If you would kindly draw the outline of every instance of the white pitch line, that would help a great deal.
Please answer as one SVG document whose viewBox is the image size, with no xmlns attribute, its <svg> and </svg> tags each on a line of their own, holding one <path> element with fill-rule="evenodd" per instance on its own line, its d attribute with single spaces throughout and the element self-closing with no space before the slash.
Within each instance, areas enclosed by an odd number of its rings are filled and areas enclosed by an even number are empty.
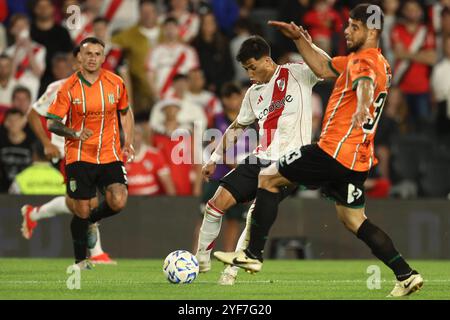
<svg viewBox="0 0 450 320">
<path fill-rule="evenodd" d="M 256 280 L 252 281 L 246 280 L 237 280 L 236 284 L 293 284 L 306 284 L 310 283 L 313 284 L 317 284 L 324 283 L 322 284 L 339 283 L 366 283 L 366 280 Z M 82 283 L 87 284 L 160 284 L 158 283 L 164 284 L 169 282 L 161 281 L 143 281 L 121 280 L 84 280 L 86 281 L 81 280 Z M 66 280 L 47 281 L 31 280 L 27 281 L 11 280 L 10 281 L 6 280 L 7 281 L 0 281 L 0 284 L 10 284 L 24 285 L 28 284 L 32 285 L 45 284 L 65 284 Z M 426 280 L 425 278 L 424 282 L 431 283 L 449 283 L 450 279 L 436 279 Z M 216 281 L 196 280 L 195 283 L 210 284 L 216 284 Z M 379 282 L 386 283 L 394 283 L 394 280 L 388 280 L 384 279 Z"/>
</svg>

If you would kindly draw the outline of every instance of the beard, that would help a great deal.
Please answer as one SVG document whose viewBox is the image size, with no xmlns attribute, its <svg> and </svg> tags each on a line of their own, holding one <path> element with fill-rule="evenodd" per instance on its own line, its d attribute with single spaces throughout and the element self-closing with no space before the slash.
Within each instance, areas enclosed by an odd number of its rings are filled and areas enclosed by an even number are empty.
<svg viewBox="0 0 450 320">
<path fill-rule="evenodd" d="M 356 43 L 355 40 L 351 46 L 347 45 L 347 48 L 349 52 L 355 52 L 359 50 L 363 45 L 365 41 L 361 40 L 357 41 Z"/>
</svg>

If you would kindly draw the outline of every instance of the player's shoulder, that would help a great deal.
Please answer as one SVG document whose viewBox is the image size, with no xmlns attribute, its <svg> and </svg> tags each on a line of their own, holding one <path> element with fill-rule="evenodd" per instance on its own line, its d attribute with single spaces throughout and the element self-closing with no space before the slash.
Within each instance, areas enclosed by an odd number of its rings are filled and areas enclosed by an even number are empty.
<svg viewBox="0 0 450 320">
<path fill-rule="evenodd" d="M 56 81 L 52 83 L 48 86 L 48 89 L 54 88 L 54 87 L 59 86 L 60 89 L 70 90 L 72 88 L 79 82 L 79 78 L 77 73 L 76 72 L 67 78 L 60 80 Z"/>
<path fill-rule="evenodd" d="M 370 48 L 363 50 L 354 53 L 349 56 L 349 59 L 354 62 L 354 61 L 361 60 L 367 60 L 371 62 L 376 62 L 382 55 L 381 50 L 378 48 Z"/>
<path fill-rule="evenodd" d="M 118 75 L 108 70 L 104 69 L 102 69 L 102 77 L 113 84 L 114 85 L 120 85 L 124 83 L 123 79 Z"/>
<path fill-rule="evenodd" d="M 305 62 L 301 61 L 296 61 L 298 62 L 291 62 L 284 64 L 279 67 L 284 68 L 286 68 L 290 70 L 295 69 L 302 69 L 309 68 L 307 64 Z"/>
</svg>

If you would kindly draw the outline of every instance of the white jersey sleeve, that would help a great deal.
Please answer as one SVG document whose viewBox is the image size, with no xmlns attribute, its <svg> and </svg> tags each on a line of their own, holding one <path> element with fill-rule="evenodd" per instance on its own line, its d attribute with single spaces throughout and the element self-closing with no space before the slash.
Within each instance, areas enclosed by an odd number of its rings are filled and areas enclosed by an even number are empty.
<svg viewBox="0 0 450 320">
<path fill-rule="evenodd" d="M 48 109 L 55 99 L 57 94 L 58 90 L 61 86 L 66 80 L 67 79 L 63 79 L 54 82 L 49 85 L 44 93 L 37 101 L 33 103 L 32 108 L 40 115 L 44 117 L 46 117 Z"/>
<path fill-rule="evenodd" d="M 251 97 L 251 93 L 254 87 L 254 85 L 247 90 L 241 105 L 240 111 L 237 118 L 237 122 L 242 125 L 246 126 L 251 124 L 254 123 L 257 118 L 253 110 L 252 105 Z"/>
<path fill-rule="evenodd" d="M 292 73 L 295 78 L 301 82 L 311 86 L 312 87 L 313 86 L 318 82 L 322 80 L 323 79 L 318 78 L 306 63 L 302 62 L 297 62 L 299 63 L 292 63 L 288 64 L 288 68 Z"/>
</svg>

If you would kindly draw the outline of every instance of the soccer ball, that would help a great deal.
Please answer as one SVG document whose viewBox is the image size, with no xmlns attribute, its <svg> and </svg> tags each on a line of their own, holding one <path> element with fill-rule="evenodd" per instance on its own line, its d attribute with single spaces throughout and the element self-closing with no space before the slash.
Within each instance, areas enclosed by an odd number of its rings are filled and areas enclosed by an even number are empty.
<svg viewBox="0 0 450 320">
<path fill-rule="evenodd" d="M 185 250 L 178 250 L 169 254 L 166 258 L 163 265 L 163 271 L 168 281 L 175 284 L 185 284 L 193 282 L 196 278 L 199 272 L 199 265 L 197 260 L 195 256 L 189 252 Z"/>
</svg>

